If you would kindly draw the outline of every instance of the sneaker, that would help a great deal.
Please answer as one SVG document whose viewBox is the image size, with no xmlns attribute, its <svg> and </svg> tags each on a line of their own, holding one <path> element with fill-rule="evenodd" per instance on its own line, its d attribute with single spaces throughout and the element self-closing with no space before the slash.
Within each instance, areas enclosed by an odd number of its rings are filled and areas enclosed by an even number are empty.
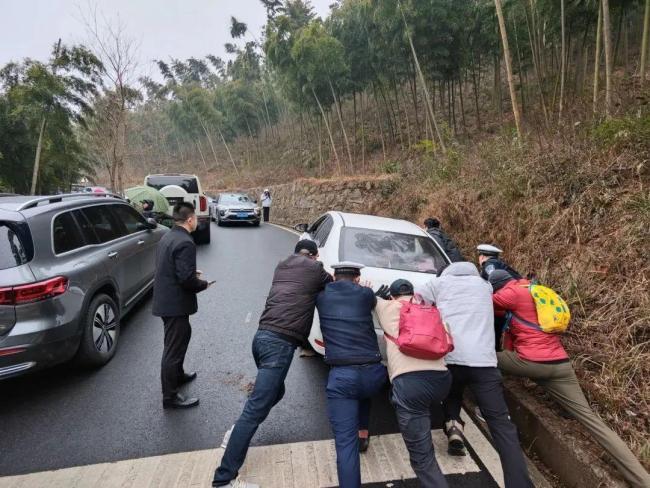
<svg viewBox="0 0 650 488">
<path fill-rule="evenodd" d="M 235 488 L 260 488 L 260 485 L 251 483 L 248 483 L 244 481 L 239 479 L 234 479 L 236 480 L 231 480 L 229 484 L 225 485 L 223 485 L 224 487 Z"/>
<path fill-rule="evenodd" d="M 234 428 L 234 423 L 226 432 L 223 439 L 221 444 L 220 447 L 225 449 L 227 446 L 232 433 Z"/>
<path fill-rule="evenodd" d="M 445 423 L 444 431 L 448 438 L 448 453 L 453 456 L 466 456 L 463 432 L 463 425 L 459 421 L 451 420 Z"/>
</svg>

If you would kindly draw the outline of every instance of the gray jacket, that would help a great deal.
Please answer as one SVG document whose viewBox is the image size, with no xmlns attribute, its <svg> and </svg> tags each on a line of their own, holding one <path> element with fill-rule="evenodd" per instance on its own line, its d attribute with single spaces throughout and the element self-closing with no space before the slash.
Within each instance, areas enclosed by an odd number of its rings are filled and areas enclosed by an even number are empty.
<svg viewBox="0 0 650 488">
<path fill-rule="evenodd" d="M 449 265 L 442 273 L 440 277 L 434 278 L 424 286 L 416 290 L 426 301 L 435 303 L 448 326 L 454 342 L 454 350 L 445 357 L 446 364 L 479 367 L 496 367 L 497 361 L 495 345 L 494 321 L 491 285 L 481 278 L 475 265 L 469 262 L 457 262 Z"/>
</svg>

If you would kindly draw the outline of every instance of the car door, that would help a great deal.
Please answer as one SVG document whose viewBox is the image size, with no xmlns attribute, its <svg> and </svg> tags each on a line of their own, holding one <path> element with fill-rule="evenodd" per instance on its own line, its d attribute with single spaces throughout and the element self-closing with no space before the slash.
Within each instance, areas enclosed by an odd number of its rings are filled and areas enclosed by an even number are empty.
<svg viewBox="0 0 650 488">
<path fill-rule="evenodd" d="M 140 284 L 142 271 L 138 259 L 140 247 L 135 239 L 129 235 L 126 226 L 118 220 L 108 204 L 83 207 L 82 212 L 94 230 L 100 245 L 105 254 L 105 261 L 108 273 L 116 283 L 119 289 L 121 307 L 126 306 L 137 291 Z"/>
<path fill-rule="evenodd" d="M 155 266 L 155 249 L 159 238 L 151 229 L 145 229 L 147 223 L 143 216 L 132 207 L 126 204 L 114 204 L 109 206 L 116 217 L 123 225 L 129 238 L 136 241 L 137 248 L 135 253 L 129 259 L 133 261 L 133 265 L 139 267 L 138 283 L 136 293 L 140 292 L 144 288 L 151 284 L 153 278 Z"/>
</svg>

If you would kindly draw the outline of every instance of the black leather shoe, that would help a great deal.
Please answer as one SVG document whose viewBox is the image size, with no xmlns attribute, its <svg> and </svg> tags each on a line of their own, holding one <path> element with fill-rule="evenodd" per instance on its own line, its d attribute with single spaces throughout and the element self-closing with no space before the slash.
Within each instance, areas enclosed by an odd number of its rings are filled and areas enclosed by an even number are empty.
<svg viewBox="0 0 650 488">
<path fill-rule="evenodd" d="M 183 385 L 192 381 L 197 378 L 197 372 L 193 372 L 189 373 L 184 373 L 179 382 L 182 386 Z"/>
<path fill-rule="evenodd" d="M 368 450 L 369 444 L 369 437 L 365 438 L 359 437 L 359 451 L 361 452 L 365 452 Z"/>
<path fill-rule="evenodd" d="M 177 394 L 173 397 L 168 399 L 163 399 L 163 408 L 167 409 L 172 408 L 182 409 L 194 407 L 199 404 L 199 398 L 186 398 L 180 395 L 181 394 Z"/>
</svg>

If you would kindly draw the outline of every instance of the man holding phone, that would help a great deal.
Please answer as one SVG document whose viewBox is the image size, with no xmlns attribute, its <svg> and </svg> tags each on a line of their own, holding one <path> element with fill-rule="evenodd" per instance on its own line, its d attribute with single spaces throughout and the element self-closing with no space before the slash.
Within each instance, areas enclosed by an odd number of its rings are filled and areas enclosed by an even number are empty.
<svg viewBox="0 0 650 488">
<path fill-rule="evenodd" d="M 154 280 L 153 307 L 153 315 L 161 317 L 164 325 L 164 346 L 161 364 L 161 377 L 163 397 L 163 408 L 190 408 L 199 404 L 198 398 L 185 398 L 178 391 L 181 386 L 197 378 L 197 372 L 186 373 L 182 367 L 191 336 L 191 326 L 188 317 L 198 311 L 196 294 L 204 290 L 214 283 L 201 279 L 202 273 L 196 269 L 196 247 L 191 235 L 196 229 L 198 224 L 194 206 L 187 202 L 181 202 L 174 206 L 173 213 L 174 226 L 159 242 L 156 255 L 156 270 Z"/>
</svg>

